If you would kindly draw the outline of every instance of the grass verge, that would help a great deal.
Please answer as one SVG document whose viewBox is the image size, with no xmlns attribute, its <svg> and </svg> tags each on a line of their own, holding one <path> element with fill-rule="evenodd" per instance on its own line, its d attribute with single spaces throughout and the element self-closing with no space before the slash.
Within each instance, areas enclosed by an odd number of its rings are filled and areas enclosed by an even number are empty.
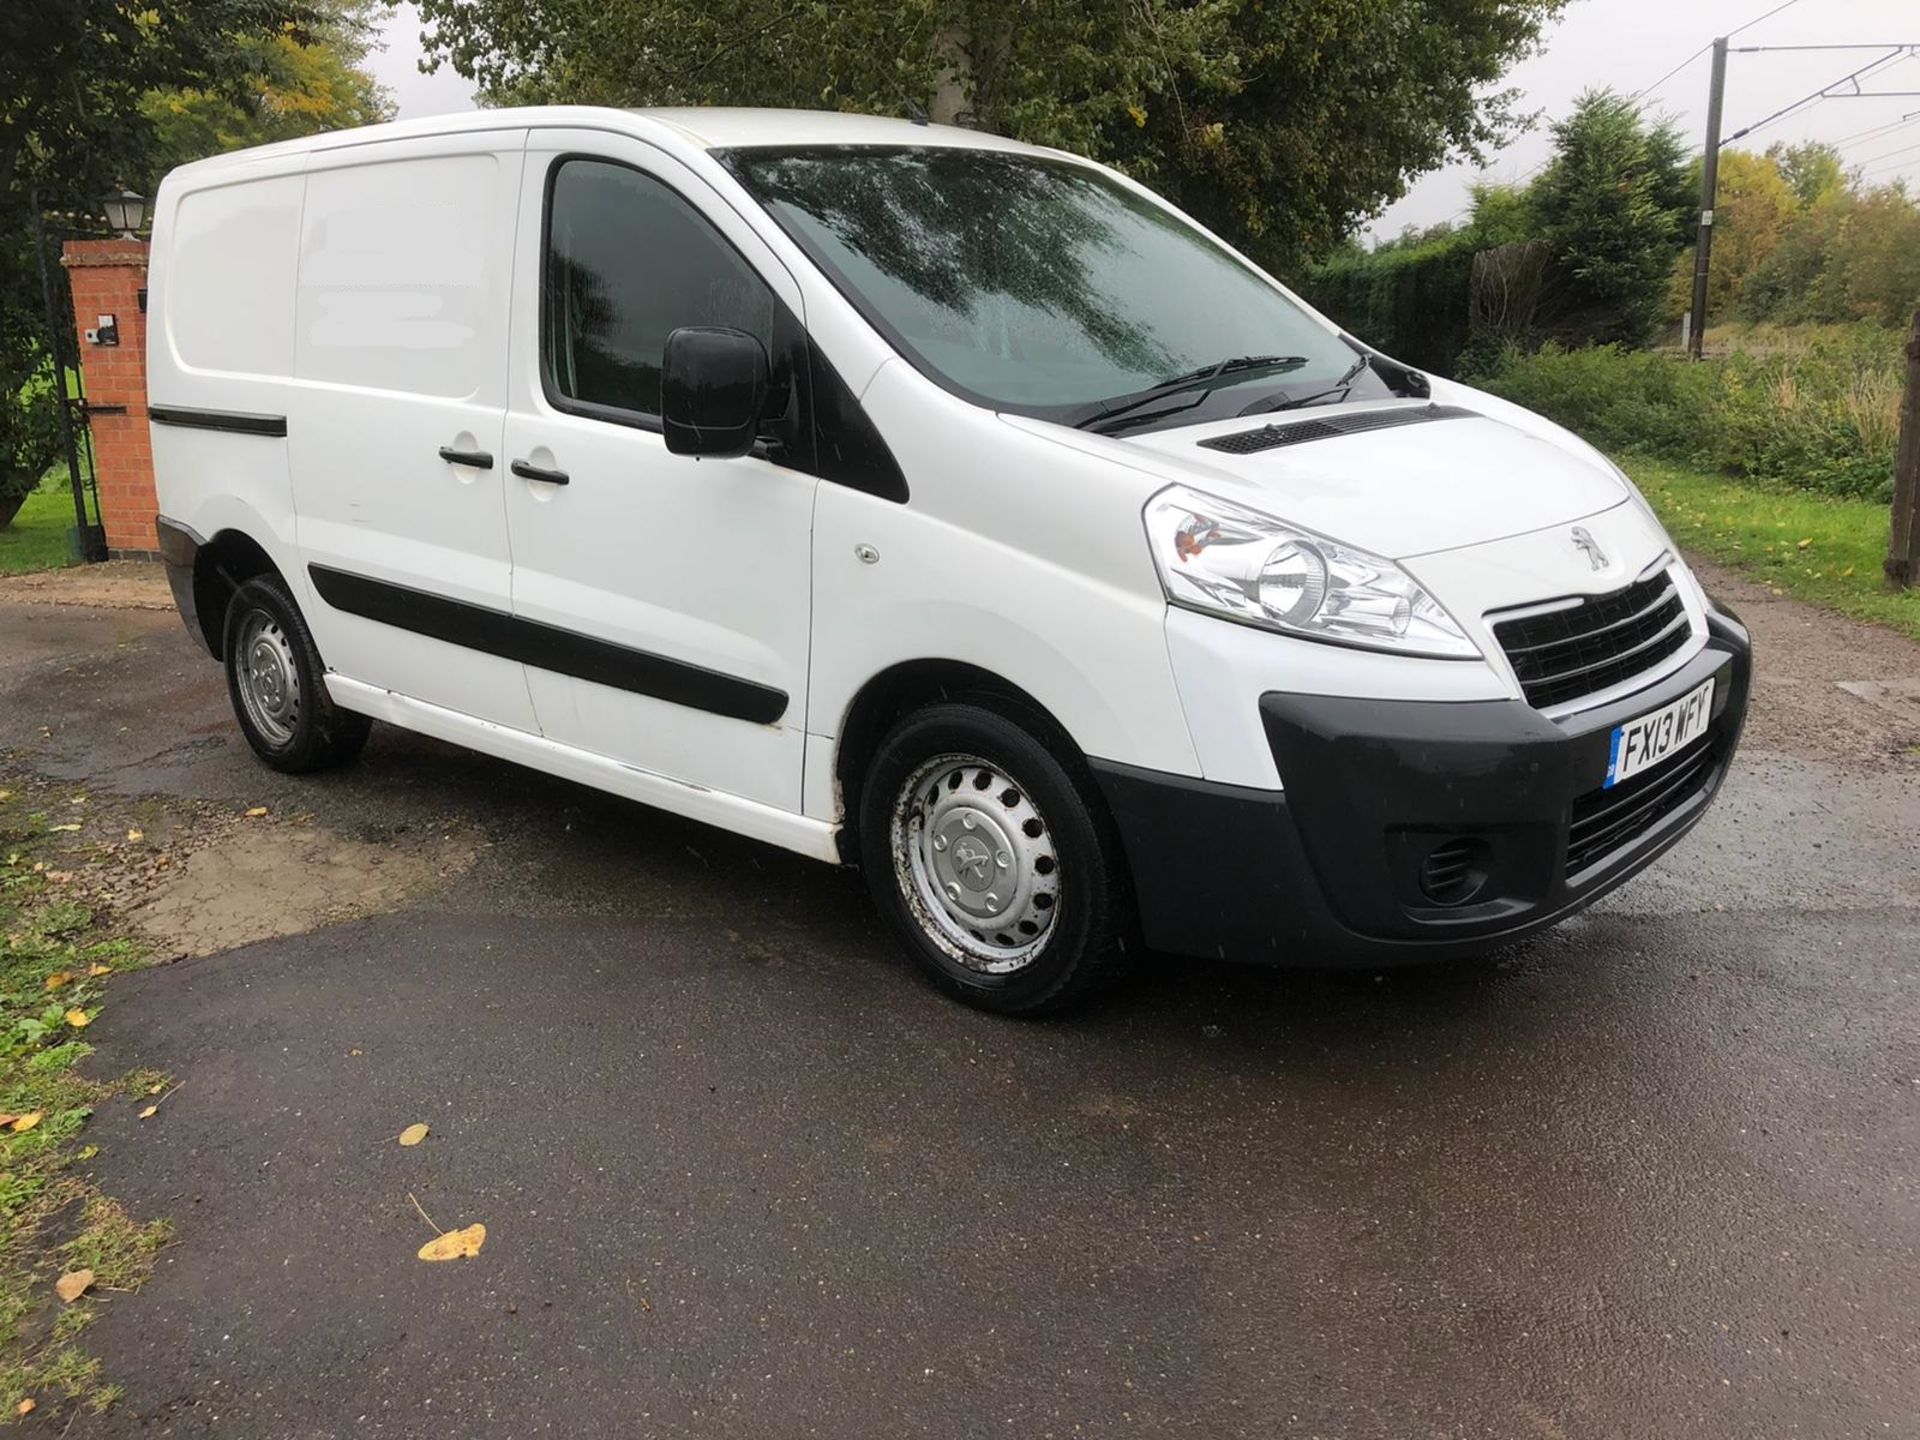
<svg viewBox="0 0 1920 1440">
<path fill-rule="evenodd" d="M 1764 490 L 1661 461 L 1623 455 L 1618 460 L 1640 487 L 1676 541 L 1687 550 L 1739 570 L 1773 590 L 1920 638 L 1920 591 L 1890 592 L 1885 585 L 1883 568 L 1890 527 L 1890 509 L 1883 504 L 1790 491 Z"/>
<path fill-rule="evenodd" d="M 74 520 L 71 492 L 66 485 L 63 470 L 60 482 L 47 481 L 28 498 L 9 526 L 0 530 L 0 575 L 62 568 L 70 564 L 67 533 Z"/>
<path fill-rule="evenodd" d="M 0 781 L 0 1368 L 0 1422 L 51 1406 L 103 1409 L 118 1395 L 77 1341 L 104 1295 L 134 1289 L 144 1280 L 168 1234 L 165 1222 L 139 1224 L 94 1185 L 83 1168 L 96 1152 L 79 1137 L 95 1106 L 117 1095 L 139 1094 L 163 1085 L 163 1076 L 138 1072 L 108 1084 L 82 1077 L 76 1065 L 90 1051 L 84 1030 L 98 1014 L 108 978 L 142 962 L 134 943 L 108 936 L 95 912 L 80 900 L 88 854 L 71 849 L 73 825 L 48 819 L 47 810 L 71 797 L 26 795 L 19 784 Z M 91 1270 L 91 1288 L 71 1302 L 58 1299 L 53 1285 L 60 1276 Z"/>
</svg>

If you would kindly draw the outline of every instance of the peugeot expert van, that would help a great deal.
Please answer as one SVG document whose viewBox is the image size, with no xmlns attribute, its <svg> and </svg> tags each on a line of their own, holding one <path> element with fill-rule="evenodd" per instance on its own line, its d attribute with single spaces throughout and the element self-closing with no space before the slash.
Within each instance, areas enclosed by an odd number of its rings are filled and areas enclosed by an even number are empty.
<svg viewBox="0 0 1920 1440">
<path fill-rule="evenodd" d="M 835 863 L 859 865 L 904 948 L 952 995 L 1006 1013 L 1055 1010 L 1101 985 L 1134 949 L 1292 964 L 1377 964 L 1474 952 L 1552 924 L 1613 889 L 1681 838 L 1708 806 L 1733 756 L 1749 694 L 1749 638 L 1701 588 L 1633 485 L 1606 457 L 1542 418 L 1369 349 L 1139 183 L 1083 159 L 963 130 L 847 114 L 549 108 L 493 111 L 328 135 L 186 165 L 159 189 L 151 259 L 150 407 L 163 550 L 186 624 L 224 665 L 240 730 L 265 764 L 302 772 L 348 760 L 380 719 Z"/>
</svg>

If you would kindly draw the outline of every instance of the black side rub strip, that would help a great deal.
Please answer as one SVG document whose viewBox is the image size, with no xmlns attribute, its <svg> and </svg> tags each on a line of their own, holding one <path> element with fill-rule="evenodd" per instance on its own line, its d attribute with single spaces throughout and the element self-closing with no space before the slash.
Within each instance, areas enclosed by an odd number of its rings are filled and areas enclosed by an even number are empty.
<svg viewBox="0 0 1920 1440">
<path fill-rule="evenodd" d="M 1475 418 L 1477 412 L 1457 406 L 1432 404 L 1421 407 L 1408 407 L 1332 415 L 1211 437 L 1196 442 L 1199 447 L 1240 455 L 1362 432 L 1441 420 Z"/>
<path fill-rule="evenodd" d="M 494 610 L 319 565 L 308 566 L 319 595 L 334 608 L 407 631 L 533 666 L 730 718 L 770 724 L 782 718 L 790 698 L 779 689 Z"/>
<path fill-rule="evenodd" d="M 272 437 L 285 437 L 289 431 L 286 416 L 205 410 L 185 407 L 149 406 L 148 418 L 154 423 L 172 426 Z"/>
</svg>

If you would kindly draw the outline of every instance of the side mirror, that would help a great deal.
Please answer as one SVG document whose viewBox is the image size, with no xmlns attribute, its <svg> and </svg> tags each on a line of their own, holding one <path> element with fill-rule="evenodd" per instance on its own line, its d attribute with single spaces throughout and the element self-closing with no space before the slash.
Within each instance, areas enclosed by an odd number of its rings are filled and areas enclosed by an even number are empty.
<svg viewBox="0 0 1920 1440">
<path fill-rule="evenodd" d="M 680 327 L 667 338 L 662 365 L 662 429 L 667 449 L 672 453 L 723 458 L 747 455 L 753 447 L 766 403 L 770 368 L 765 348 L 756 337 L 736 329 L 720 327 Z"/>
</svg>

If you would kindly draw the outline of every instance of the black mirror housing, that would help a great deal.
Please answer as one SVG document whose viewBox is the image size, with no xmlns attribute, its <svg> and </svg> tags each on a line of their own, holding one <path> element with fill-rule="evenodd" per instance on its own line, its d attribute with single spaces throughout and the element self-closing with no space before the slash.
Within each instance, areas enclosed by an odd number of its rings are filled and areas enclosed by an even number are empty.
<svg viewBox="0 0 1920 1440">
<path fill-rule="evenodd" d="M 676 454 L 729 458 L 747 455 L 755 443 L 766 404 L 770 367 L 764 344 L 751 334 L 733 328 L 691 326 L 674 329 L 667 339 L 662 364 L 662 430 L 667 449 Z"/>
</svg>

